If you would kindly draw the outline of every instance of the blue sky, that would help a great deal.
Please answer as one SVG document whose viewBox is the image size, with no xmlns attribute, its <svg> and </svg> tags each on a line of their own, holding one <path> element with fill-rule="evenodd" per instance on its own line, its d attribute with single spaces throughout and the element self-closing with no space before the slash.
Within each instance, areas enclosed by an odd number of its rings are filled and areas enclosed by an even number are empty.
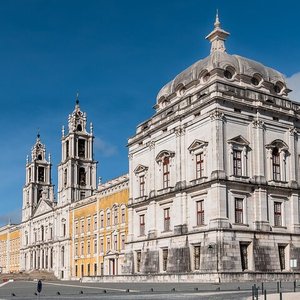
<svg viewBox="0 0 300 300">
<path fill-rule="evenodd" d="M 298 1 L 261 1 L 256 0 L 248 1 L 153 0 L 149 1 L 119 0 L 102 1 L 28 0 L 1 0 L 0 7 L 0 95 L 1 111 L 0 124 L 2 131 L 0 165 L 0 224 L 6 223 L 10 217 L 15 223 L 20 216 L 22 205 L 22 190 L 24 183 L 26 157 L 35 141 L 38 128 L 43 142 L 52 156 L 53 168 L 53 182 L 57 190 L 57 167 L 61 156 L 60 149 L 61 126 L 67 124 L 67 117 L 74 107 L 76 92 L 80 92 L 80 105 L 94 125 L 95 141 L 95 159 L 99 161 L 98 174 L 105 181 L 128 172 L 126 139 L 134 134 L 136 125 L 152 115 L 157 93 L 161 87 L 189 65 L 209 54 L 210 44 L 203 38 L 212 30 L 216 9 L 219 9 L 222 27 L 231 33 L 226 45 L 229 53 L 242 55 L 261 62 L 282 72 L 288 77 L 295 92 L 294 97 L 300 99 L 300 63 L 300 29 L 298 12 L 300 8 Z"/>
</svg>

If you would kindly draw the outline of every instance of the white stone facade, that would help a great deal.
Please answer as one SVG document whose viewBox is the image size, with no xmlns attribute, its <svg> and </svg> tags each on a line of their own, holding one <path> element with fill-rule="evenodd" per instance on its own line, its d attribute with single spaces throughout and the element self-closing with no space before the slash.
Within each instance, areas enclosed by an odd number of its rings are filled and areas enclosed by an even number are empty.
<svg viewBox="0 0 300 300">
<path fill-rule="evenodd" d="M 266 274 L 299 271 L 300 266 L 292 270 L 289 263 L 290 259 L 300 259 L 299 189 L 300 179 L 299 167 L 300 157 L 300 145 L 298 138 L 300 128 L 299 113 L 300 105 L 287 99 L 289 90 L 282 74 L 257 62 L 235 55 L 228 55 L 225 50 L 225 39 L 230 34 L 222 30 L 217 16 L 213 32 L 206 37 L 212 44 L 210 56 L 195 63 L 162 88 L 158 95 L 155 115 L 137 127 L 136 134 L 128 140 L 129 154 L 130 196 L 128 209 L 129 223 L 127 246 L 127 257 L 124 274 L 173 274 L 187 272 L 191 274 L 217 274 L 216 279 L 231 273 L 242 277 L 253 272 Z"/>
</svg>

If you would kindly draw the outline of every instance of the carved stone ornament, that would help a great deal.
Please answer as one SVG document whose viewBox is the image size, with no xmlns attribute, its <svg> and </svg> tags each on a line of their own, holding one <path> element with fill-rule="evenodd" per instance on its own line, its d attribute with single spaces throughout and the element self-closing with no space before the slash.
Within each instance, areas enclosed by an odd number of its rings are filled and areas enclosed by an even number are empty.
<svg viewBox="0 0 300 300">
<path fill-rule="evenodd" d="M 289 130 L 288 128 L 290 135 L 296 135 L 297 134 L 297 130 L 295 126 L 291 126 L 290 128 L 289 126 Z"/>
<path fill-rule="evenodd" d="M 155 147 L 155 142 L 154 141 L 150 141 L 148 142 L 147 142 L 146 146 L 149 147 L 150 150 L 153 150 Z"/>
<path fill-rule="evenodd" d="M 213 111 L 210 115 L 210 117 L 212 121 L 216 120 L 223 121 L 225 120 L 224 115 L 224 113 L 219 111 L 220 110 L 217 110 Z"/>
<path fill-rule="evenodd" d="M 264 123 L 263 121 L 259 119 L 255 119 L 252 123 L 253 127 L 256 128 L 264 129 Z"/>
<path fill-rule="evenodd" d="M 180 126 L 174 129 L 174 130 L 176 137 L 183 136 L 185 133 L 185 128 Z"/>
</svg>

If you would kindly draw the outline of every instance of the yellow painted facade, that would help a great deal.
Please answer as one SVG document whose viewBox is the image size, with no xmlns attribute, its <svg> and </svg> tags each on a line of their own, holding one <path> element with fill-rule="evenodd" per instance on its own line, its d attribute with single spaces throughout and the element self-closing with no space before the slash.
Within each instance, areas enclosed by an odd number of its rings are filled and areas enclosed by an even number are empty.
<svg viewBox="0 0 300 300">
<path fill-rule="evenodd" d="M 72 278 L 80 278 L 84 276 L 90 276 L 113 275 L 121 274 L 121 268 L 124 258 L 125 245 L 128 226 L 127 211 L 127 207 L 129 194 L 128 185 L 128 176 L 123 176 L 99 186 L 96 194 L 90 197 L 72 205 L 70 213 L 70 226 L 71 248 L 70 254 Z"/>
<path fill-rule="evenodd" d="M 19 226 L 15 225 L 6 225 L 0 229 L 0 273 L 16 273 L 20 271 L 20 231 Z"/>
</svg>

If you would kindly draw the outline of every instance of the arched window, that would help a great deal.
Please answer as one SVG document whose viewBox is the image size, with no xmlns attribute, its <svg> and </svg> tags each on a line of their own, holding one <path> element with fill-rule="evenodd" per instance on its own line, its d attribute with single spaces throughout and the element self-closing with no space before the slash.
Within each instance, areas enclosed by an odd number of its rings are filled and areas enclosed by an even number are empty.
<svg viewBox="0 0 300 300">
<path fill-rule="evenodd" d="M 79 168 L 78 181 L 80 182 L 77 182 L 81 185 L 86 185 L 86 173 L 84 168 L 82 167 Z"/>
<path fill-rule="evenodd" d="M 64 185 L 66 188 L 67 184 L 67 169 L 65 169 L 64 172 Z"/>
</svg>

